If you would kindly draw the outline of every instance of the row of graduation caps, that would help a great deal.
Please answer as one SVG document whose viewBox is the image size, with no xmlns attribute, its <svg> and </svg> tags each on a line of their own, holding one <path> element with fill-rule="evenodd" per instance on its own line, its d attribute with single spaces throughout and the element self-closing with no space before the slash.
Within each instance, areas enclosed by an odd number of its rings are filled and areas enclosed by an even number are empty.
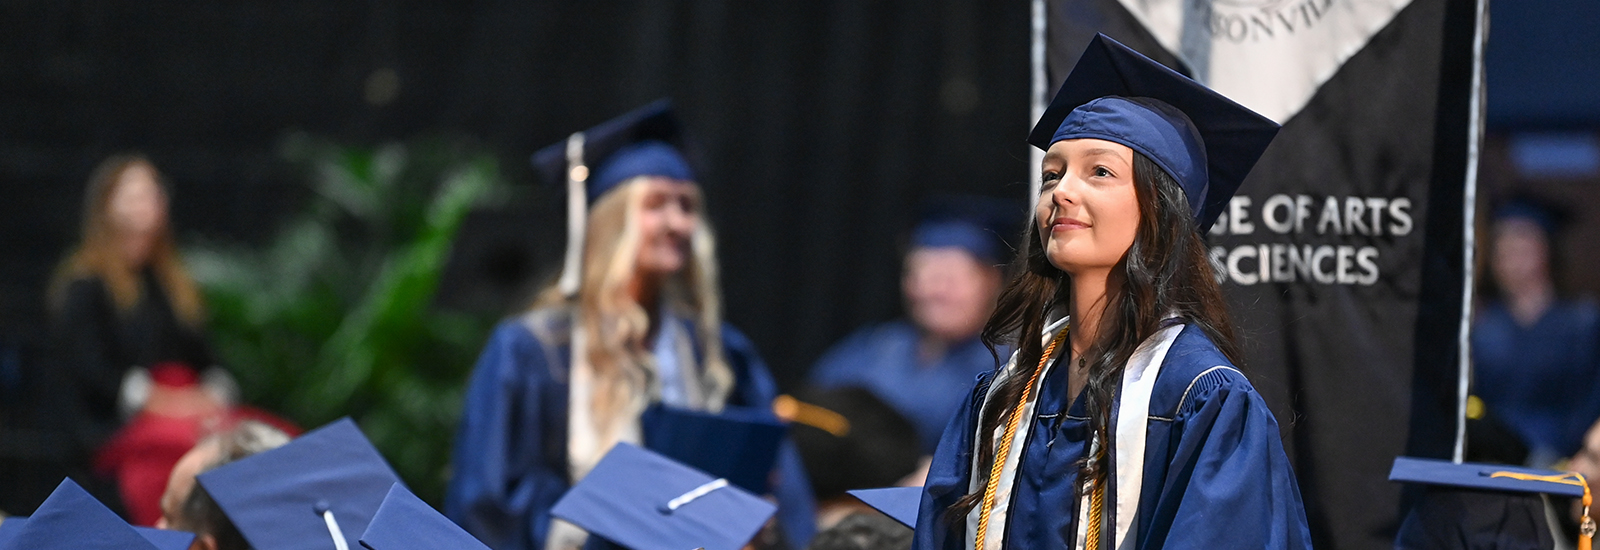
<svg viewBox="0 0 1600 550">
<path fill-rule="evenodd" d="M 200 474 L 197 479 L 256 550 L 315 548 L 393 550 L 488 549 L 483 544 L 410 492 L 351 419 L 344 419 L 308 433 L 286 445 Z M 744 472 L 766 470 L 736 467 L 719 477 L 654 451 L 621 442 L 554 506 L 552 514 L 618 545 L 635 550 L 736 550 L 745 546 L 774 513 L 776 507 L 733 479 L 753 478 Z M 0 550 L 75 548 L 80 549 L 180 550 L 189 547 L 193 534 L 131 526 L 67 478 L 31 517 L 0 521 Z M 1395 463 L 1390 480 L 1453 488 L 1518 493 L 1546 493 L 1589 500 L 1584 484 L 1562 473 L 1482 464 L 1462 464 L 1401 457 Z M 729 456 L 723 443 L 734 443 L 734 456 L 773 456 L 783 427 L 775 422 L 751 422 L 690 413 L 679 419 L 680 433 L 722 439 L 710 434 L 739 433 L 738 441 L 682 440 L 661 447 L 681 455 L 686 448 L 720 449 L 700 457 Z M 853 495 L 908 527 L 915 526 L 922 489 L 904 487 L 851 491 Z M 714 469 L 729 468 L 728 461 L 713 459 L 705 464 Z M 693 452 L 683 458 L 696 462 Z"/>
<path fill-rule="evenodd" d="M 307 433 L 285 445 L 199 474 L 197 480 L 256 550 L 277 550 L 315 548 L 389 550 L 488 549 L 485 545 L 410 492 L 353 421 L 346 418 Z M 687 412 L 677 420 L 679 434 L 696 434 L 661 446 L 666 453 L 696 448 L 719 450 L 700 454 L 708 468 L 728 470 L 718 477 L 652 450 L 621 442 L 555 505 L 551 514 L 621 546 L 637 550 L 736 550 L 745 546 L 776 511 L 775 506 L 756 495 L 760 488 L 740 486 L 762 477 L 748 473 L 769 470 L 784 428 L 775 421 L 745 421 Z M 179 550 L 188 548 L 194 536 L 190 533 L 131 526 L 71 480 L 66 478 L 31 517 L 13 517 L 0 522 L 0 550 L 73 549 Z M 910 527 L 915 519 L 920 488 L 895 488 L 856 492 L 860 498 Z M 766 467 L 748 468 L 723 457 L 765 455 Z M 730 428 L 743 441 L 723 441 Z"/>
</svg>

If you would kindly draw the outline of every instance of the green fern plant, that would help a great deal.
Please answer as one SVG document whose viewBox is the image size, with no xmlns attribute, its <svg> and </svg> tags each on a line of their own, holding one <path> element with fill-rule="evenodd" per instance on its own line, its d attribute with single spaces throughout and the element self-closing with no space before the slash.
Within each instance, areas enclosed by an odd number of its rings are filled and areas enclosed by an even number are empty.
<svg viewBox="0 0 1600 550">
<path fill-rule="evenodd" d="M 187 262 L 209 301 L 211 335 L 219 356 L 236 376 L 247 402 L 280 413 L 309 428 L 350 414 L 413 490 L 437 504 L 447 479 L 450 443 L 461 409 L 465 381 L 494 317 L 440 310 L 433 301 L 453 241 L 469 211 L 501 200 L 506 190 L 493 155 L 458 143 L 434 140 L 366 147 L 345 146 L 297 133 L 283 141 L 282 155 L 301 169 L 314 193 L 306 207 L 263 248 L 210 244 L 187 251 Z"/>
</svg>

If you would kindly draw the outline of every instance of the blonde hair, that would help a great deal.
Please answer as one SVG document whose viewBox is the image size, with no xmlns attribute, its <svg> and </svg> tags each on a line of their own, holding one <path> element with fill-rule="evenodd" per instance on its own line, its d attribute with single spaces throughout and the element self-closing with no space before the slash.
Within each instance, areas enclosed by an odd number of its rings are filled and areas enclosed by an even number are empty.
<svg viewBox="0 0 1600 550">
<path fill-rule="evenodd" d="M 110 218 L 110 199 L 118 188 L 124 173 L 135 167 L 144 167 L 150 171 L 164 198 L 169 195 L 162 175 L 148 158 L 137 154 L 120 154 L 103 160 L 90 177 L 84 204 L 81 242 L 57 270 L 50 286 L 51 303 L 57 311 L 64 303 L 66 289 L 73 281 L 86 277 L 96 277 L 103 283 L 119 313 L 126 313 L 137 305 L 144 296 L 136 268 L 127 264 L 119 250 L 118 236 Z M 194 282 L 183 267 L 168 224 L 163 222 L 155 238 L 147 264 L 167 297 L 173 312 L 180 322 L 197 329 L 204 322 L 204 310 L 201 296 Z"/>
<path fill-rule="evenodd" d="M 650 326 L 646 305 L 637 303 L 630 291 L 636 276 L 636 265 L 641 239 L 636 218 L 646 194 L 642 178 L 633 178 L 603 196 L 589 209 L 580 287 L 575 300 L 568 300 L 555 284 L 543 290 L 534 307 L 573 307 L 574 326 L 582 330 L 587 338 L 574 340 L 585 348 L 572 350 L 572 370 L 587 369 L 593 380 L 590 416 L 603 441 L 615 442 L 618 434 L 610 433 L 623 416 L 638 416 L 660 392 L 655 360 L 646 341 Z M 686 371 L 683 378 L 699 385 L 706 410 L 720 411 L 735 381 L 723 350 L 721 335 L 721 305 L 715 258 L 715 240 L 701 208 L 691 240 L 691 262 L 663 283 L 660 296 L 676 310 L 694 315 L 700 363 L 698 371 Z M 698 187 L 694 191 L 696 202 L 701 204 Z"/>
</svg>

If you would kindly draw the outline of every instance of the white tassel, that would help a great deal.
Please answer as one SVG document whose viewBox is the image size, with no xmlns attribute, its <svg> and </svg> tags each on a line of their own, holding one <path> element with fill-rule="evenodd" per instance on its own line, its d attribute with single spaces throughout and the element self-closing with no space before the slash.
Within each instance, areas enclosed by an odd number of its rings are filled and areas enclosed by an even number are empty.
<svg viewBox="0 0 1600 550">
<path fill-rule="evenodd" d="M 589 171 L 583 160 L 585 137 L 584 132 L 575 132 L 567 139 L 566 152 L 568 166 L 567 179 L 567 241 L 562 273 L 558 282 L 558 288 L 568 299 L 576 296 L 581 283 L 581 272 L 587 209 L 586 182 L 589 176 Z"/>
<path fill-rule="evenodd" d="M 349 550 L 346 539 L 332 513 L 331 510 L 325 509 L 322 512 L 322 516 L 325 521 L 331 537 L 337 550 Z"/>
<path fill-rule="evenodd" d="M 714 491 L 728 486 L 729 482 L 724 478 L 720 478 L 695 488 L 669 501 L 665 507 L 665 512 L 669 513 Z"/>
</svg>

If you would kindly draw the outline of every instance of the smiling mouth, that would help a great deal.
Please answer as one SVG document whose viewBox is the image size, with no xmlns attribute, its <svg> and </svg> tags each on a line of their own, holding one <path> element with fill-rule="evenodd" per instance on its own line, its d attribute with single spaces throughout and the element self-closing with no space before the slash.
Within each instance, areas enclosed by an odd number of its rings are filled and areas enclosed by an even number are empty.
<svg viewBox="0 0 1600 550">
<path fill-rule="evenodd" d="M 1067 218 L 1056 218 L 1052 223 L 1050 227 L 1051 231 L 1064 231 L 1080 229 L 1085 229 L 1091 226 L 1087 223 Z"/>
</svg>

